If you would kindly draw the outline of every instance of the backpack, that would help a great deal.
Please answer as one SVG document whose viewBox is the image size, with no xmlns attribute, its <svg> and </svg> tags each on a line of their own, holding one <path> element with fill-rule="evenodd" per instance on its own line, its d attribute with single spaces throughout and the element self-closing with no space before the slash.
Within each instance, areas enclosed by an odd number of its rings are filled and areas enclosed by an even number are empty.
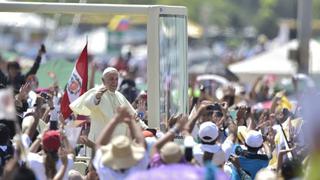
<svg viewBox="0 0 320 180">
<path fill-rule="evenodd" d="M 3 151 L 0 147 L 0 175 L 2 175 L 4 166 L 5 166 L 6 161 L 12 158 L 14 153 L 14 149 L 13 149 L 12 145 L 7 145 L 7 147 L 6 151 Z"/>
</svg>

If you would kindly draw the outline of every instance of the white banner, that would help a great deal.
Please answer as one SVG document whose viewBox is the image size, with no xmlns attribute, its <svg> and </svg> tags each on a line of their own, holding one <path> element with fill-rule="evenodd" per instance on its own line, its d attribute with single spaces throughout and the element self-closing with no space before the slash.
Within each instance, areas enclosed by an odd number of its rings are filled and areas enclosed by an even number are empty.
<svg viewBox="0 0 320 180">
<path fill-rule="evenodd" d="M 0 92 L 0 119 L 11 120 L 16 120 L 16 116 L 15 105 L 14 101 L 13 90 L 10 88 L 6 89 L 1 89 Z"/>
</svg>

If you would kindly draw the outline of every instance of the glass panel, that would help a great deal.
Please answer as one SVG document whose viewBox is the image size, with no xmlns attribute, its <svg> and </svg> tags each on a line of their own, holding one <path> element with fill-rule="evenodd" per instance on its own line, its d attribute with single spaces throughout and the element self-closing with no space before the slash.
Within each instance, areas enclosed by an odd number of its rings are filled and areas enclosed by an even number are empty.
<svg viewBox="0 0 320 180">
<path fill-rule="evenodd" d="M 186 18 L 185 16 L 167 15 L 160 15 L 160 39 L 160 105 L 160 124 L 163 124 L 165 119 L 167 119 L 172 115 L 179 113 L 183 113 L 187 112 L 187 72 L 186 67 L 187 41 Z"/>
</svg>

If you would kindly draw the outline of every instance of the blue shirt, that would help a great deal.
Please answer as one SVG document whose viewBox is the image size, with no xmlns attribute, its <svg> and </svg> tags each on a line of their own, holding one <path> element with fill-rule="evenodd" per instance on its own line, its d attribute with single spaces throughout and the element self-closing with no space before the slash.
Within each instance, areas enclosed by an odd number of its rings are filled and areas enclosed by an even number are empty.
<svg viewBox="0 0 320 180">
<path fill-rule="evenodd" d="M 268 159 L 264 159 L 256 158 L 250 156 L 248 157 L 240 156 L 239 159 L 240 164 L 242 169 L 243 169 L 247 172 L 251 174 L 250 175 L 252 178 L 253 179 L 255 178 L 256 174 L 259 170 L 268 166 L 269 162 L 269 160 Z M 235 179 L 239 180 L 241 179 L 238 172 L 233 172 L 233 178 L 231 179 Z M 253 156 L 255 156 L 254 154 Z"/>
</svg>

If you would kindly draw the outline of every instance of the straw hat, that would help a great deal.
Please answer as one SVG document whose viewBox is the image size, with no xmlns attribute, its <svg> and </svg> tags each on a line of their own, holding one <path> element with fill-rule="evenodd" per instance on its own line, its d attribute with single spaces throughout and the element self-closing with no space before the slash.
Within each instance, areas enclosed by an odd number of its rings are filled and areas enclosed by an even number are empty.
<svg viewBox="0 0 320 180">
<path fill-rule="evenodd" d="M 145 148 L 142 146 L 136 145 L 131 142 L 128 137 L 124 136 L 119 136 L 112 139 L 111 143 L 101 148 L 102 154 L 102 161 L 104 165 L 110 167 L 115 170 L 126 169 L 127 169 L 135 165 L 144 157 L 145 153 Z"/>
<path fill-rule="evenodd" d="M 163 161 L 167 164 L 178 163 L 182 158 L 183 154 L 181 149 L 179 145 L 173 142 L 168 142 L 161 148 L 160 152 L 160 156 Z"/>
</svg>

